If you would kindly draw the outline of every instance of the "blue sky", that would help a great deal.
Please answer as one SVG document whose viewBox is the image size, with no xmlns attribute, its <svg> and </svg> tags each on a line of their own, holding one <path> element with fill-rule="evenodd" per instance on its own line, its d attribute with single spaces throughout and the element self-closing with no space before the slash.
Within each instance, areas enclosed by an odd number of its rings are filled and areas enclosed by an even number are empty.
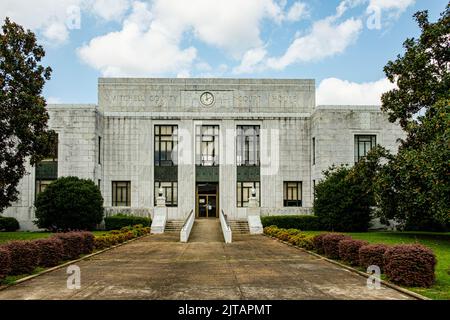
<svg viewBox="0 0 450 320">
<path fill-rule="evenodd" d="M 402 51 L 402 42 L 408 37 L 417 37 L 419 30 L 412 18 L 413 12 L 428 9 L 432 21 L 436 20 L 447 4 L 446 0 L 239 0 L 57 0 L 2 0 L 0 7 L 1 16 L 11 18 L 36 32 L 47 53 L 44 63 L 53 68 L 52 79 L 46 84 L 44 95 L 50 103 L 97 103 L 97 79 L 102 76 L 161 77 L 228 77 L 251 78 L 316 78 L 318 104 L 378 104 L 380 94 L 393 86 L 384 78 L 383 65 Z"/>
</svg>

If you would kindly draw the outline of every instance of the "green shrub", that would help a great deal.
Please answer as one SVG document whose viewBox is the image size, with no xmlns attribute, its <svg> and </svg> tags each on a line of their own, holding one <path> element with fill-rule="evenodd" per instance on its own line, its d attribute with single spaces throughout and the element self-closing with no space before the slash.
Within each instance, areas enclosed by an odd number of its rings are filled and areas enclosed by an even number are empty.
<svg viewBox="0 0 450 320">
<path fill-rule="evenodd" d="M 315 192 L 315 199 L 313 207 L 315 214 L 318 218 L 323 230 L 349 232 L 367 231 L 371 217 L 371 213 L 370 208 L 372 204 L 372 197 L 368 196 L 365 189 L 364 184 L 357 182 L 352 177 L 351 169 L 342 166 L 340 167 L 333 167 L 324 172 L 324 179 L 316 185 Z"/>
<path fill-rule="evenodd" d="M 105 218 L 105 229 L 108 230 L 119 230 L 123 228 L 124 227 L 128 227 L 140 224 L 147 227 L 151 225 L 151 219 L 146 217 L 135 216 L 122 214 L 119 214 L 111 216 Z"/>
<path fill-rule="evenodd" d="M 307 231 L 313 231 L 322 230 L 319 223 L 319 219 L 315 216 L 311 215 L 275 215 L 273 216 L 265 216 L 261 217 L 261 221 L 264 226 L 269 226 L 274 225 L 280 228 L 285 228 L 290 229 L 290 228 Z"/>
<path fill-rule="evenodd" d="M 308 250 L 312 250 L 314 249 L 313 236 L 304 236 L 302 237 L 298 237 L 298 239 L 296 245 L 304 249 Z"/>
<path fill-rule="evenodd" d="M 95 183 L 91 180 L 80 179 L 76 177 L 62 177 L 53 182 L 42 192 L 37 197 L 35 202 L 36 210 L 36 222 L 39 227 L 54 231 L 83 230 L 91 230 L 102 221 L 103 215 L 103 199 L 99 189 Z"/>
<path fill-rule="evenodd" d="M 1 217 L 0 215 L 0 231 L 13 232 L 18 230 L 19 228 L 20 227 L 18 222 L 17 219 L 16 219 L 12 217 Z"/>
</svg>

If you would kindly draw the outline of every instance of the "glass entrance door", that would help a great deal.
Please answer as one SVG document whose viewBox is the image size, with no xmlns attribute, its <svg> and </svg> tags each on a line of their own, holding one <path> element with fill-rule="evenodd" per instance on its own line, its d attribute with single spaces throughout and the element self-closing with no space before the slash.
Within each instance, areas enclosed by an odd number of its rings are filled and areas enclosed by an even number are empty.
<svg viewBox="0 0 450 320">
<path fill-rule="evenodd" d="M 197 194 L 196 209 L 197 217 L 202 218 L 218 218 L 218 207 L 217 203 L 218 191 L 217 193 L 218 188 L 217 184 L 203 183 L 199 183 L 197 186 Z"/>
</svg>

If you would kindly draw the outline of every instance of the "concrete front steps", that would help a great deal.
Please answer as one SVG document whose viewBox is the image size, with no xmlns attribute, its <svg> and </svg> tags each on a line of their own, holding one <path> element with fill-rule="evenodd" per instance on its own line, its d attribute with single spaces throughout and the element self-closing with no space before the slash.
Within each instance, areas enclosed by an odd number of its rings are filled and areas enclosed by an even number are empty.
<svg viewBox="0 0 450 320">
<path fill-rule="evenodd" d="M 249 234 L 249 229 L 248 222 L 244 220 L 230 220 L 229 223 L 233 234 Z"/>
<path fill-rule="evenodd" d="M 184 220 L 170 220 L 166 222 L 165 231 L 163 232 L 180 232 L 182 227 L 183 227 Z"/>
</svg>

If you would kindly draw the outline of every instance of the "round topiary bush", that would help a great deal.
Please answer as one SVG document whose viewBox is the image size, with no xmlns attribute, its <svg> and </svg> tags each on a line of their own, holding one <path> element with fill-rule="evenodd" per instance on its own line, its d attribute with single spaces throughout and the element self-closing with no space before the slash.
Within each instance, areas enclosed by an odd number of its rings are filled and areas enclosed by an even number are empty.
<svg viewBox="0 0 450 320">
<path fill-rule="evenodd" d="M 16 218 L 10 217 L 1 217 L 0 215 L 0 231 L 12 232 L 16 231 L 20 228 L 19 223 Z"/>
<path fill-rule="evenodd" d="M 37 223 L 38 227 L 54 231 L 81 230 L 91 230 L 102 221 L 103 215 L 103 199 L 100 191 L 96 184 L 92 181 L 75 177 L 62 177 L 52 183 L 42 192 L 37 197 L 35 202 Z"/>
<path fill-rule="evenodd" d="M 0 279 L 2 279 L 11 272 L 11 260 L 10 253 L 8 249 L 3 247 L 0 247 Z"/>
<path fill-rule="evenodd" d="M 11 268 L 10 275 L 16 275 L 27 274 L 32 273 L 34 269 L 38 266 L 39 262 L 39 251 L 36 245 L 31 241 L 11 241 L 6 244 L 5 247 L 10 253 L 11 263 Z"/>
<path fill-rule="evenodd" d="M 332 259 L 338 259 L 340 258 L 339 253 L 339 245 L 340 241 L 344 240 L 351 239 L 351 237 L 341 234 L 335 233 L 329 233 L 323 237 L 323 246 L 324 252 L 326 256 Z"/>
<path fill-rule="evenodd" d="M 388 247 L 387 245 L 381 244 L 369 244 L 362 246 L 359 250 L 359 258 L 360 266 L 366 269 L 372 265 L 378 266 L 382 272 L 384 269 L 384 254 Z"/>
<path fill-rule="evenodd" d="M 339 242 L 339 255 L 340 259 L 347 263 L 348 263 L 355 266 L 359 265 L 360 261 L 359 260 L 359 249 L 363 246 L 368 244 L 368 242 L 367 241 L 348 239 L 347 240 L 343 240 Z"/>
<path fill-rule="evenodd" d="M 52 267 L 58 265 L 63 259 L 63 255 L 64 251 L 63 244 L 61 240 L 53 237 L 54 238 L 41 239 L 35 240 L 34 243 L 37 246 L 39 254 L 39 265 L 45 267 Z"/>
<path fill-rule="evenodd" d="M 384 267 L 385 273 L 389 280 L 397 284 L 412 287 L 429 287 L 434 283 L 435 277 L 435 273 L 436 257 L 431 249 L 419 244 L 405 244 L 393 246 L 387 249 L 384 255 Z"/>
</svg>

